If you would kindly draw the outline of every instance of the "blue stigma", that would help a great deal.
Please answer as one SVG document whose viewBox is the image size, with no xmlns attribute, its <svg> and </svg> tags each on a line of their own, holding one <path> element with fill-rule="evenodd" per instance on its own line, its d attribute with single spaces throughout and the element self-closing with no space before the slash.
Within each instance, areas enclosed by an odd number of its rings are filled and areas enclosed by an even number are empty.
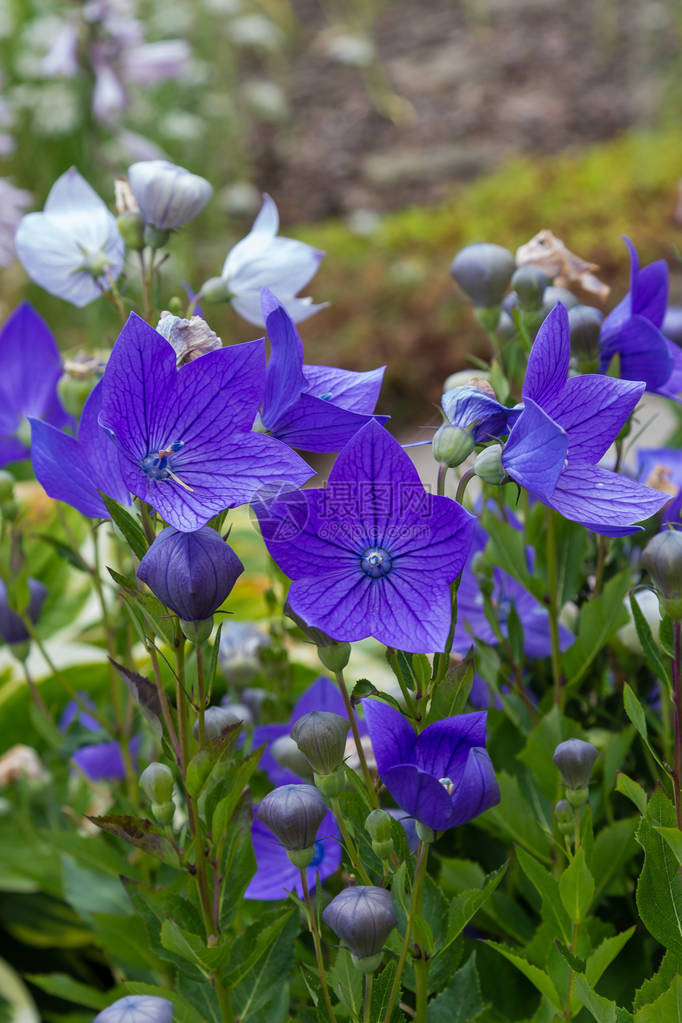
<svg viewBox="0 0 682 1023">
<path fill-rule="evenodd" d="M 141 465 L 143 472 L 151 479 L 157 481 L 161 481 L 174 478 L 174 474 L 172 470 L 172 465 L 171 456 L 179 451 L 184 445 L 183 440 L 170 443 L 166 448 L 153 452 L 148 453 L 143 459 Z"/>
<path fill-rule="evenodd" d="M 387 575 L 391 571 L 392 565 L 392 559 L 389 553 L 385 549 L 378 547 L 367 548 L 361 558 L 361 569 L 368 575 L 373 578 L 381 578 Z"/>
<path fill-rule="evenodd" d="M 313 858 L 308 867 L 318 867 L 325 857 L 325 853 L 323 843 L 320 841 L 314 841 L 314 853 Z"/>
</svg>

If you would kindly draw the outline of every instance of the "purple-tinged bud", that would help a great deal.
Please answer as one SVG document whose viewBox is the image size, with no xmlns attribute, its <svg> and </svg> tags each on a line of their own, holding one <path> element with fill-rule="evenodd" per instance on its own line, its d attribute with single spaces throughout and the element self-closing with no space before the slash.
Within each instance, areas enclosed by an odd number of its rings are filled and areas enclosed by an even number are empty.
<svg viewBox="0 0 682 1023">
<path fill-rule="evenodd" d="M 165 999 L 153 996 L 143 995 L 131 995 L 118 1000 L 98 1014 L 94 1019 L 92 1023 L 172 1023 L 174 1012 L 172 1003 Z"/>
<path fill-rule="evenodd" d="M 349 724 L 347 719 L 335 713 L 326 711 L 313 711 L 298 718 L 290 730 L 290 736 L 316 773 L 322 775 L 330 775 L 343 763 Z"/>
<path fill-rule="evenodd" d="M 445 466 L 453 468 L 465 461 L 475 448 L 475 442 L 471 430 L 462 428 L 448 423 L 443 423 L 438 429 L 433 437 L 432 448 L 433 458 L 439 463 Z"/>
<path fill-rule="evenodd" d="M 505 482 L 508 478 L 506 471 L 502 462 L 502 447 L 498 444 L 492 444 L 481 451 L 476 457 L 473 468 L 476 475 L 484 482 L 493 485 L 500 485 Z"/>
<path fill-rule="evenodd" d="M 545 290 L 543 297 L 542 311 L 544 315 L 548 315 L 559 301 L 561 302 L 568 311 L 579 304 L 579 300 L 576 295 L 567 289 L 552 285 Z"/>
<path fill-rule="evenodd" d="M 559 744 L 556 748 L 552 758 L 554 763 L 559 770 L 565 784 L 570 791 L 587 787 L 594 763 L 599 754 L 596 748 L 588 742 L 575 738 L 571 738 Z"/>
<path fill-rule="evenodd" d="M 682 346 L 682 306 L 678 306 L 668 305 L 661 328 L 662 333 L 668 338 L 678 345 Z"/>
<path fill-rule="evenodd" d="M 206 526 L 194 532 L 182 532 L 168 526 L 159 533 L 140 563 L 137 575 L 163 603 L 185 621 L 191 622 L 209 619 L 228 596 L 244 567 L 238 557 L 214 529 Z"/>
<path fill-rule="evenodd" d="M 212 706 L 207 708 L 204 714 L 204 727 L 206 739 L 209 742 L 219 737 L 236 724 L 240 724 L 242 719 L 230 710 L 221 706 Z M 197 720 L 193 727 L 193 734 L 196 739 L 199 733 Z"/>
<path fill-rule="evenodd" d="M 551 282 L 549 276 L 537 266 L 527 265 L 519 268 L 515 271 L 511 279 L 511 285 L 518 297 L 519 304 L 522 309 L 529 311 L 536 311 L 542 308 L 544 294 Z"/>
<path fill-rule="evenodd" d="M 350 658 L 351 648 L 349 643 L 345 642 L 333 642 L 332 644 L 318 647 L 318 656 L 323 665 L 329 670 L 335 673 L 340 672 L 346 667 Z"/>
<path fill-rule="evenodd" d="M 182 226 L 197 215 L 203 208 L 211 197 L 213 190 L 209 182 L 183 168 L 162 160 L 137 162 L 128 169 L 128 182 L 145 223 L 163 232 Z"/>
<path fill-rule="evenodd" d="M 650 575 L 657 591 L 662 609 L 675 620 L 682 620 L 682 533 L 676 530 L 667 529 L 652 538 L 644 549 L 641 558 L 641 564 Z"/>
<path fill-rule="evenodd" d="M 469 296 L 476 307 L 488 308 L 499 306 L 504 295 L 516 266 L 515 258 L 511 252 L 497 244 L 479 243 L 466 246 L 456 255 L 451 265 L 450 273 L 465 293 Z"/>
<path fill-rule="evenodd" d="M 310 852 L 312 860 L 316 835 L 327 812 L 327 808 L 319 792 L 314 786 L 307 784 L 287 784 L 277 788 L 265 796 L 256 811 L 256 815 L 273 833 L 288 852 Z"/>
<path fill-rule="evenodd" d="M 0 579 L 0 638 L 9 645 L 22 644 L 30 640 L 30 635 L 19 614 L 10 608 L 7 597 L 7 591 L 4 582 Z M 47 593 L 46 587 L 37 580 L 30 578 L 28 582 L 29 599 L 26 612 L 31 622 L 36 623 L 40 615 Z"/>
<path fill-rule="evenodd" d="M 271 745 L 269 751 L 272 756 L 281 767 L 310 782 L 313 782 L 313 769 L 305 756 L 299 749 L 294 739 L 287 735 L 279 736 Z"/>
<path fill-rule="evenodd" d="M 598 370 L 600 336 L 603 314 L 595 307 L 583 305 L 576 305 L 568 311 L 571 354 L 577 362 L 580 369 L 586 371 Z"/>
<path fill-rule="evenodd" d="M 562 834 L 569 834 L 573 831 L 574 827 L 575 814 L 572 806 L 565 798 L 558 801 L 554 809 L 555 816 L 557 823 L 557 827 Z"/>
<path fill-rule="evenodd" d="M 397 923 L 390 892 L 383 888 L 372 886 L 357 886 L 345 889 L 331 901 L 322 914 L 323 920 L 337 935 L 353 955 L 354 964 L 365 972 L 372 972 L 377 969 L 381 961 L 381 952 L 388 936 Z"/>
<path fill-rule="evenodd" d="M 172 772 L 168 766 L 159 762 L 151 762 L 140 775 L 140 786 L 151 803 L 163 804 L 169 802 L 172 794 L 174 780 Z"/>
</svg>

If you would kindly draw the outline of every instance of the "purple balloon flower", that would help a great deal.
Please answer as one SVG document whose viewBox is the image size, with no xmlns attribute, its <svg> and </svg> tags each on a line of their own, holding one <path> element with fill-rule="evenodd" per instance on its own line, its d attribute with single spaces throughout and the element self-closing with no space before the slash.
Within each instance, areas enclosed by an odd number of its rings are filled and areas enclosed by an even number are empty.
<svg viewBox="0 0 682 1023">
<path fill-rule="evenodd" d="M 26 458 L 28 454 L 28 447 L 21 435 L 26 419 L 32 416 L 43 418 L 58 428 L 70 421 L 58 398 L 57 383 L 62 373 L 61 360 L 56 342 L 47 325 L 29 304 L 24 301 L 12 314 L 0 332 L 0 466 Z"/>
<path fill-rule="evenodd" d="M 94 1018 L 93 1023 L 172 1023 L 174 1011 L 172 1003 L 165 999 L 153 996 L 141 995 L 134 995 L 121 998 L 105 1009 Z"/>
<path fill-rule="evenodd" d="M 304 367 L 302 342 L 294 324 L 283 303 L 266 287 L 261 291 L 261 309 L 272 351 L 267 370 L 264 401 L 261 416 L 262 425 L 268 433 L 291 446 L 305 451 L 336 452 L 372 417 L 380 389 L 385 367 L 362 373 L 321 366 Z M 388 416 L 376 416 L 378 421 L 384 422 Z"/>
<path fill-rule="evenodd" d="M 129 491 L 152 505 L 170 525 L 183 532 L 196 531 L 222 510 L 250 501 L 264 484 L 300 486 L 313 472 L 299 456 L 275 439 L 250 432 L 263 396 L 264 342 L 260 340 L 221 349 L 202 356 L 177 370 L 175 350 L 163 337 L 136 315 L 132 313 L 114 346 L 102 382 L 102 410 L 98 421 L 116 439 L 122 476 Z"/>
<path fill-rule="evenodd" d="M 303 892 L 300 870 L 292 864 L 285 850 L 267 826 L 258 819 L 254 819 L 251 832 L 254 851 L 257 862 L 257 871 L 245 891 L 245 899 L 273 900 L 284 899 L 289 891 L 295 890 L 302 899 Z M 308 886 L 311 891 L 318 881 L 323 881 L 338 870 L 341 860 L 341 843 L 339 831 L 332 815 L 328 810 L 317 832 L 314 844 L 314 857 L 306 871 Z"/>
<path fill-rule="evenodd" d="M 277 786 L 299 782 L 304 780 L 289 770 L 281 766 L 270 751 L 273 743 L 279 738 L 288 735 L 293 724 L 304 715 L 313 711 L 327 711 L 346 717 L 345 705 L 338 687 L 325 676 L 319 676 L 300 696 L 293 710 L 288 722 L 267 724 L 258 726 L 254 729 L 252 742 L 254 749 L 266 742 L 268 744 L 259 763 L 260 768 L 265 771 L 272 782 Z"/>
<path fill-rule="evenodd" d="M 636 523 L 653 515 L 665 502 L 666 496 L 629 478 L 597 465 L 634 409 L 645 388 L 644 383 L 614 379 L 597 373 L 568 378 L 570 351 L 570 332 L 566 309 L 559 302 L 543 322 L 532 348 L 523 389 L 523 411 L 511 431 L 502 456 L 502 462 L 509 476 L 536 498 L 568 519 L 580 523 L 592 531 L 608 536 L 627 535 L 638 530 Z"/>
<path fill-rule="evenodd" d="M 355 434 L 338 456 L 326 488 L 306 490 L 297 495 L 301 503 L 294 508 L 290 502 L 276 501 L 256 507 L 266 545 L 275 561 L 293 581 L 287 598 L 292 608 L 306 622 L 336 640 L 352 642 L 372 635 L 387 645 L 418 653 L 444 649 L 450 626 L 450 585 L 464 566 L 471 542 L 474 520 L 457 502 L 425 492 L 415 466 L 396 440 L 379 424 L 371 420 Z"/>
<path fill-rule="evenodd" d="M 125 779 L 125 768 L 121 748 L 119 742 L 100 742 L 81 746 L 73 753 L 71 759 L 90 781 L 120 781 Z M 88 732 L 101 732 L 101 724 L 74 701 L 69 701 L 62 714 L 59 724 L 60 731 L 65 732 L 74 721 L 78 723 Z M 137 754 L 141 741 L 141 736 L 134 736 L 129 743 L 130 752 L 133 757 Z M 93 706 L 86 695 L 81 693 L 81 700 L 88 706 Z"/>
<path fill-rule="evenodd" d="M 88 517 L 108 518 L 109 514 L 100 495 L 99 490 L 122 504 L 131 504 L 129 491 L 122 478 L 116 446 L 105 430 L 100 427 L 98 420 L 102 405 L 102 380 L 90 394 L 83 409 L 76 439 L 38 419 L 31 419 L 31 455 L 36 478 L 50 497 L 67 503 Z"/>
<path fill-rule="evenodd" d="M 499 802 L 500 794 L 492 763 L 485 748 L 486 712 L 478 712 L 446 718 L 430 725 L 418 735 L 403 715 L 380 700 L 364 699 L 362 705 L 380 777 L 400 807 L 428 827 L 440 831 L 465 823 Z"/>
<path fill-rule="evenodd" d="M 668 268 L 665 261 L 657 261 L 640 269 L 637 253 L 629 239 L 624 238 L 630 252 L 631 268 L 631 287 L 627 295 L 604 320 L 601 330 L 600 343 L 601 370 L 605 373 L 614 355 L 620 355 L 620 378 L 644 382 L 648 391 L 676 399 L 682 390 L 682 351 L 662 333 L 668 297 Z"/>
</svg>

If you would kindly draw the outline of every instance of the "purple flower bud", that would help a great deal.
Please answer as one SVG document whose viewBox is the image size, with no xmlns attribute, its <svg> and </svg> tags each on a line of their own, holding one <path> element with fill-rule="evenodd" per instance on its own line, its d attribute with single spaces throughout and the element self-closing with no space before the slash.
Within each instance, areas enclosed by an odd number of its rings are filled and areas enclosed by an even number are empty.
<svg viewBox="0 0 682 1023">
<path fill-rule="evenodd" d="M 327 812 L 327 808 L 319 792 L 314 786 L 306 784 L 288 784 L 275 789 L 264 798 L 258 807 L 256 815 L 277 837 L 285 849 L 293 851 L 304 850 L 313 846 L 317 832 Z"/>
<path fill-rule="evenodd" d="M 642 553 L 641 564 L 650 575 L 658 592 L 663 600 L 665 611 L 676 619 L 682 618 L 682 534 L 676 530 L 666 529 L 651 539 Z"/>
<path fill-rule="evenodd" d="M 329 775 L 343 763 L 349 724 L 346 718 L 329 711 L 312 711 L 298 719 L 291 728 L 290 735 L 315 772 L 322 775 Z"/>
<path fill-rule="evenodd" d="M 157 997 L 144 995 L 125 996 L 118 1000 L 98 1014 L 92 1023 L 172 1023 L 174 1011 L 172 1003 L 165 999 Z"/>
<path fill-rule="evenodd" d="M 231 710 L 221 706 L 212 706 L 206 709 L 204 716 L 204 725 L 206 738 L 209 742 L 220 737 L 230 728 L 241 723 L 242 718 Z M 199 733 L 198 725 L 198 721 L 194 723 L 193 732 L 194 737 L 197 738 Z"/>
<path fill-rule="evenodd" d="M 0 581 L 0 637 L 8 644 L 23 643 L 31 638 L 19 614 L 10 608 L 7 598 L 7 592 L 4 582 Z M 34 623 L 38 620 L 44 602 L 47 595 L 47 590 L 42 583 L 34 579 L 28 579 L 29 601 L 27 609 L 28 618 Z"/>
<path fill-rule="evenodd" d="M 213 193 L 212 187 L 207 180 L 180 167 L 160 159 L 135 163 L 128 170 L 129 185 L 146 223 L 162 231 L 179 227 L 195 217 L 204 207 Z"/>
<path fill-rule="evenodd" d="M 598 371 L 599 345 L 603 314 L 596 307 L 581 305 L 577 305 L 568 310 L 571 354 L 580 362 L 595 362 Z"/>
<path fill-rule="evenodd" d="M 313 782 L 313 770 L 307 758 L 301 751 L 292 737 L 288 735 L 281 735 L 272 742 L 269 752 L 280 767 L 293 774 L 308 781 Z"/>
<path fill-rule="evenodd" d="M 564 782 L 569 789 L 578 789 L 587 787 L 594 763 L 599 754 L 592 744 L 576 738 L 572 738 L 561 743 L 556 747 L 552 760 L 559 770 Z"/>
<path fill-rule="evenodd" d="M 170 526 L 161 531 L 141 561 L 137 574 L 160 600 L 183 620 L 192 622 L 210 618 L 228 596 L 244 567 L 238 557 L 214 529 L 206 526 L 194 532 L 181 532 Z"/>
<path fill-rule="evenodd" d="M 520 307 L 529 311 L 539 310 L 542 306 L 544 293 L 551 282 L 549 276 L 537 266 L 527 265 L 519 268 L 515 271 L 511 279 L 511 285 L 518 297 Z"/>
<path fill-rule="evenodd" d="M 372 886 L 358 886 L 345 889 L 331 901 L 322 914 L 323 920 L 338 936 L 356 958 L 360 960 L 375 956 L 380 953 L 389 934 L 397 923 L 390 892 L 383 888 Z"/>
<path fill-rule="evenodd" d="M 498 306 L 501 302 L 516 266 L 515 259 L 511 252 L 497 244 L 479 243 L 466 246 L 455 256 L 450 269 L 450 274 L 472 301 L 474 306 L 487 308 Z"/>
</svg>

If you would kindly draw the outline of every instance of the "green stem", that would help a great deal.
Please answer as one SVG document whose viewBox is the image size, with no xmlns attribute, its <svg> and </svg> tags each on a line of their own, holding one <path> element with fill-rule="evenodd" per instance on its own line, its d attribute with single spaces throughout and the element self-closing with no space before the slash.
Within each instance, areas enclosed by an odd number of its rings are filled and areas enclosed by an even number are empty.
<svg viewBox="0 0 682 1023">
<path fill-rule="evenodd" d="M 301 880 L 308 921 L 308 925 L 313 941 L 323 997 L 329 1018 L 330 1023 L 337 1023 L 327 984 L 325 968 L 321 944 L 321 939 L 307 881 L 306 870 L 300 869 Z"/>
<path fill-rule="evenodd" d="M 456 493 L 455 500 L 462 505 L 465 492 L 469 482 L 476 474 L 472 466 L 463 473 L 459 481 Z"/>
<path fill-rule="evenodd" d="M 349 720 L 357 752 L 370 801 L 376 809 L 380 805 L 377 794 L 367 763 L 359 732 L 355 713 L 345 683 L 343 671 L 339 670 L 334 674 L 343 698 L 347 716 Z"/>
<path fill-rule="evenodd" d="M 448 468 L 448 466 L 440 463 L 438 467 L 437 478 L 436 493 L 440 496 L 445 496 L 445 484 Z"/>
<path fill-rule="evenodd" d="M 680 794 L 680 787 L 682 783 L 682 623 L 676 619 L 673 626 L 674 644 L 674 654 L 672 662 L 674 720 L 674 768 L 673 785 L 677 827 L 682 831 L 682 810 Z"/>
<path fill-rule="evenodd" d="M 598 542 L 598 552 L 594 587 L 590 599 L 594 599 L 598 597 L 601 591 L 604 575 L 604 571 L 608 549 L 608 542 L 606 537 L 600 536 Z"/>
<path fill-rule="evenodd" d="M 206 703 L 205 680 L 202 650 L 202 644 L 197 642 L 195 647 L 196 653 L 197 678 L 198 690 L 198 705 L 197 709 L 198 717 L 198 727 L 200 747 L 204 747 L 206 741 L 205 726 L 205 715 Z"/>
<path fill-rule="evenodd" d="M 560 657 L 559 623 L 558 619 L 559 611 L 557 595 L 558 577 L 558 570 L 555 525 L 555 515 L 552 509 L 547 508 L 547 535 L 546 542 L 548 586 L 548 609 L 550 625 L 551 649 L 551 657 L 553 680 L 554 702 L 562 709 L 564 697 L 561 674 Z"/>
<path fill-rule="evenodd" d="M 372 1023 L 370 1015 L 372 990 L 373 974 L 371 973 L 365 975 L 365 991 L 364 998 L 363 1023 Z"/>
<path fill-rule="evenodd" d="M 336 797 L 331 800 L 332 810 L 342 835 L 343 844 L 350 859 L 354 870 L 360 877 L 364 885 L 372 885 L 372 882 L 362 864 L 360 855 L 356 845 L 347 829 L 343 812 L 339 801 Z"/>
<path fill-rule="evenodd" d="M 390 1023 L 393 1008 L 399 991 L 401 978 L 408 952 L 413 922 L 416 916 L 421 914 L 422 897 L 429 849 L 428 844 L 420 841 L 417 854 L 417 860 L 411 898 L 404 939 L 402 945 L 397 967 L 383 1023 Z"/>
<path fill-rule="evenodd" d="M 415 1023 L 427 1023 L 428 983 L 429 961 L 421 955 L 414 963 L 416 984 L 416 1008 Z"/>
</svg>

